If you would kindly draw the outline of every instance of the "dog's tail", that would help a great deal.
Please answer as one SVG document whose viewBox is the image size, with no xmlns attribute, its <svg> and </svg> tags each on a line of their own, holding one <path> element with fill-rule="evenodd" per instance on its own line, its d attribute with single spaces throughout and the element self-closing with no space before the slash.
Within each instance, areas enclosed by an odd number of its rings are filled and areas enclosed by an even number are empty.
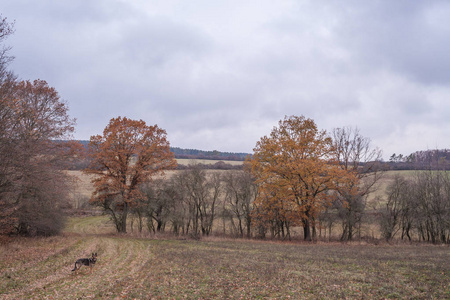
<svg viewBox="0 0 450 300">
<path fill-rule="evenodd" d="M 75 263 L 74 269 L 71 271 L 76 271 L 77 269 L 77 264 Z"/>
</svg>

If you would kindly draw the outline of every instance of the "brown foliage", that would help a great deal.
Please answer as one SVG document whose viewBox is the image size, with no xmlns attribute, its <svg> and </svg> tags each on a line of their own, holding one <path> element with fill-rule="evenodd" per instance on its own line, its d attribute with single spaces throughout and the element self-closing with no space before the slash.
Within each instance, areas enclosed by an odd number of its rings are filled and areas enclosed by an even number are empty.
<svg viewBox="0 0 450 300">
<path fill-rule="evenodd" d="M 138 121 L 119 117 L 110 120 L 102 135 L 92 136 L 90 140 L 88 153 L 91 163 L 86 172 L 98 175 L 93 181 L 95 189 L 91 203 L 102 207 L 110 214 L 116 225 L 118 232 L 126 232 L 126 221 L 129 207 L 137 203 L 139 196 L 139 185 L 151 179 L 152 176 L 165 170 L 176 167 L 176 161 L 166 138 L 166 132 L 156 125 L 148 127 L 142 119 Z"/>
<path fill-rule="evenodd" d="M 73 143 L 56 142 L 55 139 L 63 139 L 69 137 L 74 128 L 75 120 L 69 118 L 67 106 L 60 99 L 57 91 L 41 79 L 33 82 L 27 81 L 17 82 L 5 81 L 1 87 L 1 94 L 0 117 L 1 121 L 0 132 L 0 153 L 3 159 L 0 164 L 0 205 L 2 209 L 0 216 L 2 233 L 8 233 L 13 230 L 18 233 L 29 235 L 39 234 L 43 235 L 54 234 L 61 229 L 63 217 L 61 211 L 65 204 L 67 188 L 65 175 L 61 171 L 63 162 L 74 155 Z"/>
<path fill-rule="evenodd" d="M 314 221 L 319 212 L 330 204 L 331 198 L 328 191 L 336 188 L 341 183 L 354 180 L 353 175 L 340 168 L 337 161 L 333 160 L 334 149 L 331 140 L 324 131 L 319 131 L 313 120 L 304 117 L 290 116 L 279 122 L 279 126 L 274 128 L 269 136 L 262 137 L 255 147 L 253 157 L 246 162 L 255 177 L 260 189 L 260 193 L 256 202 L 259 213 L 264 212 L 264 216 L 271 218 L 275 212 L 282 217 L 281 221 L 283 225 L 293 224 L 302 224 L 304 231 L 304 237 L 307 241 L 312 239 L 310 230 L 311 222 L 314 231 Z M 274 206 L 278 210 L 273 210 Z"/>
</svg>

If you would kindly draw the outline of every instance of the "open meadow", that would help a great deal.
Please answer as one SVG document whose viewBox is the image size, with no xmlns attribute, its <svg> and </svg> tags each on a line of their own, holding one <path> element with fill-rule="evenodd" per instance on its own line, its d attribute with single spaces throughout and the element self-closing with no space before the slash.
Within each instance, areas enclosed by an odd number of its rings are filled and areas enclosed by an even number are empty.
<svg viewBox="0 0 450 300">
<path fill-rule="evenodd" d="M 209 238 L 198 241 L 156 236 L 117 235 L 106 216 L 70 218 L 63 234 L 55 237 L 14 239 L 0 246 L 0 299 L 290 299 L 381 299 L 385 298 L 436 299 L 450 299 L 450 247 L 424 244 L 409 244 L 383 245 L 324 243 L 293 243 L 266 241 Z M 91 273 L 87 266 L 76 272 L 71 271 L 77 258 L 89 256 L 93 252 L 98 252 L 98 261 Z"/>
</svg>

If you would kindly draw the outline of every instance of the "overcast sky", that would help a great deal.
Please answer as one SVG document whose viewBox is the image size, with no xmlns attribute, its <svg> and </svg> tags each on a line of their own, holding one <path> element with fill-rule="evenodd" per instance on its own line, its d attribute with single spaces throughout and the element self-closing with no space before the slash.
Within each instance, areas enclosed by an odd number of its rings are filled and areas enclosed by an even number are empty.
<svg viewBox="0 0 450 300">
<path fill-rule="evenodd" d="M 418 150 L 450 148 L 450 1 L 244 1 L 210 1 L 86 0 L 48 1 L 0 0 L 0 13 L 11 21 L 15 20 L 15 33 L 7 41 L 15 58 L 11 66 L 21 79 L 43 79 L 58 90 L 62 99 L 68 102 L 71 117 L 77 118 L 75 138 L 82 140 L 101 133 L 111 118 L 121 116 L 142 120 L 166 129 L 171 145 L 176 147 L 237 152 L 252 152 L 258 139 L 269 133 L 285 115 L 303 115 L 314 120 L 321 129 L 331 130 L 336 127 L 355 126 L 378 147 L 383 150 L 385 160 L 393 153 L 409 154 Z"/>
</svg>

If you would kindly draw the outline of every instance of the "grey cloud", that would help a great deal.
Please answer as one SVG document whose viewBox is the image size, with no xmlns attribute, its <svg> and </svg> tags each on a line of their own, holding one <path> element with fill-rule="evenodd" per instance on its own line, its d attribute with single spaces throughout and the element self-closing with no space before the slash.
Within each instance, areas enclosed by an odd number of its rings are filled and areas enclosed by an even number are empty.
<svg viewBox="0 0 450 300">
<path fill-rule="evenodd" d="M 54 86 L 69 103 L 71 116 L 78 118 L 77 137 L 84 138 L 101 132 L 110 118 L 120 115 L 143 120 L 166 129 L 174 146 L 232 151 L 250 151 L 261 136 L 269 134 L 273 126 L 286 115 L 303 115 L 313 118 L 322 129 L 346 126 L 356 126 L 386 152 L 406 153 L 422 149 L 430 141 L 449 134 L 450 107 L 448 107 L 450 63 L 445 57 L 449 49 L 449 5 L 442 1 L 338 1 L 330 2 L 306 1 L 289 1 L 275 4 L 271 1 L 170 2 L 166 1 L 33 1 L 0 1 L 4 15 L 16 21 L 16 33 L 9 41 L 16 59 L 12 66 L 21 77 L 27 79 L 43 78 Z M 414 139 L 414 131 L 425 137 Z"/>
<path fill-rule="evenodd" d="M 447 84 L 450 79 L 450 61 L 446 58 L 450 52 L 450 40 L 446 37 L 450 36 L 450 24 L 447 19 L 450 12 L 450 3 L 443 1 L 391 1 L 388 5 L 383 1 L 375 1 L 371 2 L 354 2 L 355 7 L 342 15 L 336 33 L 343 38 L 340 42 L 344 48 L 349 48 L 361 66 L 366 66 L 365 71 L 375 68 L 393 69 L 412 79 L 428 84 Z"/>
<path fill-rule="evenodd" d="M 208 51 L 212 47 L 212 43 L 208 36 L 198 29 L 194 27 L 178 23 L 166 18 L 155 18 L 147 17 L 140 20 L 136 20 L 120 29 L 120 37 L 111 47 L 118 49 L 122 52 L 121 59 L 126 63 L 130 63 L 138 65 L 142 68 L 158 68 L 163 67 L 171 60 L 181 57 L 187 57 L 194 60 L 201 60 L 203 55 L 207 55 Z"/>
</svg>

